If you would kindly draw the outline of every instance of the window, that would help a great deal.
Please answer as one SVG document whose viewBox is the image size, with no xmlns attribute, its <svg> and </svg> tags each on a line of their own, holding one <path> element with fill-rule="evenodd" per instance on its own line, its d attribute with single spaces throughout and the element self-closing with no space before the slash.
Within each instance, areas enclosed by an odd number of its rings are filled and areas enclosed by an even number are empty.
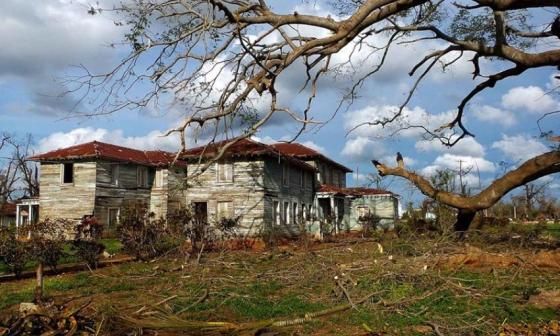
<svg viewBox="0 0 560 336">
<path fill-rule="evenodd" d="M 148 171 L 147 167 L 138 167 L 137 170 L 137 183 L 138 187 L 147 187 L 148 185 Z"/>
<path fill-rule="evenodd" d="M 305 179 L 306 175 L 305 171 L 301 170 L 303 171 L 300 171 L 300 185 L 302 189 L 305 188 Z"/>
<path fill-rule="evenodd" d="M 216 164 L 217 176 L 217 181 L 220 182 L 233 182 L 233 164 L 231 163 L 218 163 Z"/>
<path fill-rule="evenodd" d="M 74 164 L 72 163 L 63 163 L 62 166 L 61 177 L 62 183 L 66 184 L 70 184 L 74 182 Z"/>
<path fill-rule="evenodd" d="M 345 173 L 341 173 L 339 176 L 340 179 L 339 184 L 341 187 L 345 187 L 346 186 L 345 179 Z"/>
<path fill-rule="evenodd" d="M 164 177 L 163 170 L 161 169 L 157 169 L 159 170 L 156 170 L 154 182 L 155 186 L 160 188 L 164 186 Z"/>
<path fill-rule="evenodd" d="M 292 224 L 297 224 L 297 219 L 299 219 L 298 209 L 298 205 L 297 203 L 293 203 L 292 208 Z"/>
<path fill-rule="evenodd" d="M 232 218 L 233 216 L 233 202 L 231 201 L 220 201 L 218 202 L 217 203 L 217 217 L 218 219 L 225 218 Z"/>
<path fill-rule="evenodd" d="M 110 174 L 111 180 L 111 184 L 117 186 L 119 183 L 119 165 L 111 165 Z"/>
<path fill-rule="evenodd" d="M 334 170 L 333 169 L 332 176 L 332 184 L 337 186 L 341 186 L 339 184 L 338 171 Z"/>
<path fill-rule="evenodd" d="M 108 217 L 107 222 L 109 230 L 110 229 L 115 229 L 118 224 L 119 219 L 120 209 L 118 208 L 109 208 L 108 211 Z"/>
<path fill-rule="evenodd" d="M 280 202 L 278 201 L 273 201 L 273 221 L 275 225 L 279 225 L 281 224 L 280 213 Z"/>
<path fill-rule="evenodd" d="M 283 165 L 282 177 L 282 181 L 284 186 L 288 186 L 289 184 L 289 166 L 286 164 Z"/>
<path fill-rule="evenodd" d="M 358 208 L 357 206 L 358 218 L 363 217 L 370 214 L 370 210 L 369 207 L 365 206 L 359 206 Z"/>
<path fill-rule="evenodd" d="M 282 219 L 284 224 L 288 224 L 290 220 L 290 219 L 289 212 L 290 214 L 289 208 L 290 210 L 289 202 L 284 202 L 283 213 Z"/>
</svg>

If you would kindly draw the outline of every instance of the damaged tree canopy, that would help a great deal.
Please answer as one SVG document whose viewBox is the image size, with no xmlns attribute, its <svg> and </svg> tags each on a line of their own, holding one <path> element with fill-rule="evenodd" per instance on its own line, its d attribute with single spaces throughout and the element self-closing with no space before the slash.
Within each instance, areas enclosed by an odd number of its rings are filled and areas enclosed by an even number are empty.
<svg viewBox="0 0 560 336">
<path fill-rule="evenodd" d="M 559 0 L 468 0 L 452 1 L 402 0 L 343 0 L 320 3 L 336 12 L 337 16 L 277 11 L 272 0 L 187 1 L 161 0 L 157 1 L 137 1 L 114 10 L 124 19 L 116 24 L 130 26 L 125 41 L 132 51 L 114 68 L 100 75 L 87 72 L 84 76 L 75 78 L 72 91 L 91 98 L 91 92 L 105 92 L 94 99 L 98 113 L 110 113 L 127 108 L 150 107 L 167 98 L 184 105 L 185 117 L 169 134 L 179 134 L 184 150 L 186 136 L 193 138 L 202 133 L 215 139 L 237 129 L 233 142 L 254 134 L 276 114 L 286 114 L 301 126 L 295 137 L 319 121 L 313 117 L 313 104 L 321 78 L 359 59 L 357 51 L 364 48 L 379 56 L 379 63 L 357 76 L 341 98 L 337 111 L 353 102 L 365 82 L 383 69 L 389 50 L 397 44 L 415 45 L 436 44 L 440 49 L 426 51 L 408 73 L 413 78 L 411 88 L 400 105 L 391 115 L 361 123 L 355 127 L 385 126 L 398 121 L 423 80 L 432 72 L 464 60 L 473 65 L 472 84 L 457 101 L 455 112 L 451 118 L 435 128 L 426 124 L 408 126 L 422 129 L 426 136 L 449 146 L 477 133 L 464 124 L 468 103 L 500 83 L 526 75 L 529 70 L 543 68 L 555 71 L 560 64 L 560 50 L 557 43 L 560 36 Z M 499 179 L 478 195 L 468 198 L 437 191 L 418 175 L 403 168 L 389 168 L 380 163 L 375 165 L 383 175 L 396 175 L 410 180 L 427 195 L 464 211 L 459 212 L 467 224 L 475 211 L 491 205 L 511 189 L 542 176 L 558 171 L 559 155 L 554 151 L 528 161 L 523 166 Z M 302 74 L 308 94 L 307 105 L 297 112 L 279 98 L 278 77 L 289 69 L 303 65 L 305 70 Z M 339 55 L 347 46 L 350 50 L 346 63 L 335 62 L 333 56 Z M 383 46 L 371 46 L 370 37 L 386 42 Z M 554 140 L 553 130 L 541 129 L 542 134 Z M 101 9 L 91 8 L 90 14 L 104 14 Z M 552 118 L 559 111 L 552 111 L 543 117 Z M 263 102 L 269 105 L 264 109 L 255 107 Z M 142 93 L 133 96 L 128 93 L 133 91 Z M 227 144 L 217 156 L 227 151 Z"/>
</svg>

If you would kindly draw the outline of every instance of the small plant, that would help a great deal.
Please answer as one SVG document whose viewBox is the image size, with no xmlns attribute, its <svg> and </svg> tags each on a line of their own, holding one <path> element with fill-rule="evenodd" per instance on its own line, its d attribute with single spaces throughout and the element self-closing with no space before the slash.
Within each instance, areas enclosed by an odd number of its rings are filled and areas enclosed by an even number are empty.
<svg viewBox="0 0 560 336">
<path fill-rule="evenodd" d="M 123 209 L 121 213 L 119 226 L 117 228 L 120 240 L 123 245 L 123 250 L 127 253 L 134 256 L 140 260 L 147 260 L 162 255 L 178 245 L 171 238 L 170 232 L 164 219 L 155 219 L 153 213 L 149 213 L 144 206 L 137 206 Z"/>
<path fill-rule="evenodd" d="M 27 262 L 31 260 L 31 255 L 30 250 L 27 244 L 17 239 L 17 236 L 14 230 L 6 228 L 0 228 L 0 260 L 8 267 L 11 272 L 15 274 L 16 278 L 20 278 L 25 266 Z"/>
<path fill-rule="evenodd" d="M 87 264 L 90 268 L 97 268 L 100 254 L 105 250 L 105 246 L 100 242 L 103 232 L 103 225 L 97 221 L 97 219 L 93 216 L 84 216 L 80 222 L 76 227 L 74 240 L 72 243 L 72 249 L 76 252 L 76 256 Z"/>
<path fill-rule="evenodd" d="M 372 213 L 369 212 L 359 217 L 358 220 L 362 227 L 362 233 L 364 237 L 368 237 L 372 235 L 377 229 L 381 219 L 380 217 Z"/>
</svg>

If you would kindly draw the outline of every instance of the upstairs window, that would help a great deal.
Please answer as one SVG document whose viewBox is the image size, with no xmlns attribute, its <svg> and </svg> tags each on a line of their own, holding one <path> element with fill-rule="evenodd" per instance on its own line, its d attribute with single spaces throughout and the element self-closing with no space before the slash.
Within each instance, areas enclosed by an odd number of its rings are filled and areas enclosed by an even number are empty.
<svg viewBox="0 0 560 336">
<path fill-rule="evenodd" d="M 148 171 L 147 167 L 138 167 L 137 170 L 137 186 L 140 187 L 147 187 L 148 185 Z"/>
<path fill-rule="evenodd" d="M 117 186 L 119 183 L 119 166 L 117 165 L 111 165 L 110 173 L 111 181 L 111 185 L 113 185 Z"/>
<path fill-rule="evenodd" d="M 288 186 L 289 184 L 289 166 L 286 164 L 283 165 L 282 176 L 282 182 L 284 186 Z"/>
<path fill-rule="evenodd" d="M 72 163 L 63 163 L 61 167 L 62 168 L 61 175 L 61 179 L 62 183 L 66 184 L 70 184 L 74 182 L 74 164 Z"/>
<path fill-rule="evenodd" d="M 233 164 L 231 163 L 218 163 L 216 164 L 217 176 L 217 181 L 220 182 L 233 182 Z"/>
<path fill-rule="evenodd" d="M 303 171 L 300 171 L 300 185 L 302 189 L 305 188 L 305 179 L 306 175 L 305 171 L 301 170 Z"/>
</svg>

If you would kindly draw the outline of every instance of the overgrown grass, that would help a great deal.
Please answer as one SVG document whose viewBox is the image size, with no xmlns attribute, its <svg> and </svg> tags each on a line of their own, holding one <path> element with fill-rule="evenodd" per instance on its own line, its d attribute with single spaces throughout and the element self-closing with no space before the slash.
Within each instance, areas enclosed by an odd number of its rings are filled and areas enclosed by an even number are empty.
<svg viewBox="0 0 560 336">
<path fill-rule="evenodd" d="M 392 236 L 373 242 L 358 241 L 347 245 L 326 245 L 311 252 L 296 250 L 256 253 L 238 251 L 204 256 L 200 265 L 192 263 L 181 266 L 182 259 L 169 258 L 150 263 L 135 262 L 89 272 L 46 278 L 46 294 L 55 297 L 91 296 L 97 309 L 110 306 L 119 314 L 132 314 L 143 306 L 148 308 L 159 302 L 158 310 L 178 314 L 182 319 L 208 321 L 249 322 L 272 319 L 290 319 L 348 303 L 348 299 L 340 288 L 341 283 L 354 301 L 374 292 L 370 300 L 352 309 L 299 326 L 290 327 L 287 331 L 308 335 L 348 335 L 365 334 L 367 330 L 394 335 L 416 335 L 415 326 L 425 326 L 432 322 L 440 325 L 444 334 L 495 335 L 502 323 L 524 323 L 531 324 L 560 318 L 557 311 L 532 307 L 527 304 L 528 298 L 540 290 L 560 288 L 560 274 L 555 271 L 538 270 L 533 267 L 482 269 L 436 267 L 432 251 L 458 248 L 459 243 L 417 236 L 415 240 L 403 241 Z M 32 298 L 33 280 L 0 284 L 0 311 L 12 305 Z M 532 252 L 515 245 L 499 247 L 501 252 L 515 254 Z M 377 247 L 378 241 L 385 249 L 385 253 L 380 253 Z"/>
</svg>

